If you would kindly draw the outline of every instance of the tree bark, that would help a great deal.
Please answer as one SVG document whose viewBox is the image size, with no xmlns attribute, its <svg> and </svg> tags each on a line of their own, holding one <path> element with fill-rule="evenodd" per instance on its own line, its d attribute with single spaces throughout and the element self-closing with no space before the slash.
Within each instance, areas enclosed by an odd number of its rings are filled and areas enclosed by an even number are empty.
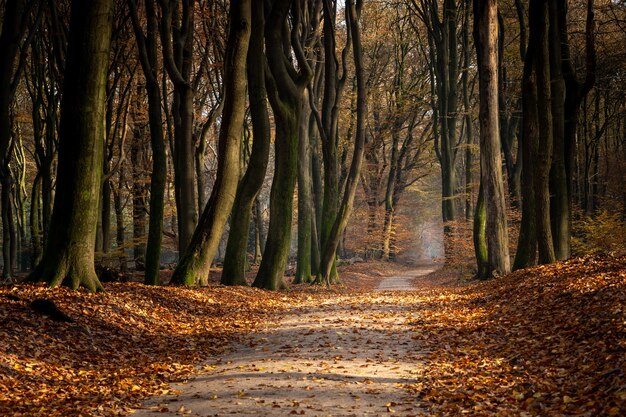
<svg viewBox="0 0 626 417">
<path fill-rule="evenodd" d="M 549 39 L 551 102 L 553 129 L 553 156 L 550 174 L 550 191 L 551 197 L 550 206 L 551 224 L 553 243 L 556 259 L 563 260 L 570 258 L 570 231 L 569 198 L 565 161 L 565 90 L 565 83 L 562 70 L 561 31 L 559 24 L 559 7 L 557 0 L 548 0 L 549 8 Z"/>
<path fill-rule="evenodd" d="M 253 137 L 252 151 L 247 169 L 238 187 L 236 196 L 231 216 L 231 223 L 221 279 L 221 283 L 225 285 L 247 285 L 245 276 L 250 219 L 253 206 L 262 187 L 269 160 L 270 146 L 270 133 L 269 116 L 267 106 L 267 94 L 265 84 L 265 71 L 266 59 L 263 50 L 265 21 L 263 2 L 253 2 L 251 14 L 252 24 L 247 60 L 248 90 L 252 123 Z"/>
<path fill-rule="evenodd" d="M 530 52 L 525 55 L 522 84 L 522 103 L 523 125 L 520 145 L 522 149 L 522 217 L 518 242 L 513 268 L 515 270 L 533 266 L 536 262 L 537 254 L 536 216 L 534 186 L 535 174 L 535 163 L 533 159 L 537 152 L 539 127 L 538 123 L 536 79 L 533 72 L 535 59 L 535 54 Z M 529 44 L 534 46 L 536 33 L 532 31 Z"/>
<path fill-rule="evenodd" d="M 488 249 L 486 235 L 486 210 L 484 196 L 483 186 L 481 182 L 479 189 L 477 200 L 475 207 L 473 223 L 473 239 L 474 249 L 477 266 L 477 272 L 476 277 L 479 279 L 485 279 L 489 277 L 489 269 Z"/>
<path fill-rule="evenodd" d="M 322 247 L 319 279 L 328 285 L 331 281 L 335 255 L 338 244 L 349 218 L 357 187 L 364 155 L 365 135 L 365 121 L 367 109 L 367 97 L 365 73 L 364 74 L 361 40 L 361 31 L 359 22 L 360 14 L 363 4 L 362 0 L 347 0 L 346 5 L 346 19 L 352 39 L 352 46 L 357 86 L 357 120 L 355 132 L 355 139 L 353 155 L 348 175 L 346 179 L 343 197 L 337 216 L 326 242 Z"/>
<path fill-rule="evenodd" d="M 156 15 L 156 6 L 154 0 L 145 0 L 147 27 L 145 36 L 140 24 L 135 0 L 130 0 L 131 18 L 138 46 L 140 61 L 146 82 L 146 87 L 148 98 L 148 110 L 152 156 L 152 173 L 150 183 L 150 210 L 148 236 L 146 248 L 144 283 L 155 285 L 160 284 L 159 277 L 161 248 L 163 231 L 164 203 L 165 186 L 167 177 L 167 162 L 164 138 L 160 88 L 157 76 L 157 45 L 158 23 Z"/>
<path fill-rule="evenodd" d="M 198 220 L 195 180 L 193 130 L 193 99 L 194 93 L 191 81 L 191 73 L 193 61 L 194 17 L 195 0 L 182 1 L 182 14 L 180 9 L 179 2 L 172 0 L 158 0 L 161 6 L 162 14 L 160 25 L 161 39 L 164 66 L 174 86 L 174 94 L 171 108 L 174 128 L 174 138 L 173 157 L 176 206 L 177 210 L 178 238 L 179 253 L 183 254 L 189 244 Z"/>
<path fill-rule="evenodd" d="M 511 272 L 508 245 L 508 235 L 506 215 L 505 194 L 501 168 L 502 164 L 499 134 L 498 91 L 498 43 L 497 0 L 474 0 L 474 35 L 478 61 L 480 108 L 480 117 L 481 183 L 483 187 L 486 213 L 486 237 L 488 252 L 488 275 L 495 273 L 502 275 Z"/>
<path fill-rule="evenodd" d="M 307 93 L 305 90 L 302 104 L 299 123 L 298 164 L 298 241 L 296 273 L 294 283 L 302 283 L 312 281 L 312 223 L 313 209 L 311 171 L 310 162 L 311 160 L 309 139 L 308 135 L 309 131 L 309 124 L 310 112 Z"/>
<path fill-rule="evenodd" d="M 95 0 L 88 3 L 78 0 L 73 0 L 68 51 L 64 80 L 73 80 L 65 83 L 62 102 L 57 187 L 49 236 L 42 260 L 31 276 L 35 279 L 45 281 L 52 287 L 66 285 L 74 289 L 83 286 L 92 292 L 102 289 L 94 268 L 94 252 L 102 169 L 106 80 L 113 15 L 113 0 Z"/>
<path fill-rule="evenodd" d="M 225 64 L 224 95 L 224 107 L 219 138 L 218 169 L 215 183 L 211 195 L 189 245 L 172 276 L 172 283 L 184 285 L 207 285 L 212 261 L 218 248 L 222 233 L 234 203 L 238 180 L 240 147 L 245 114 L 246 90 L 246 62 L 251 30 L 251 0 L 241 0 L 231 2 L 229 21 L 230 27 Z"/>
<path fill-rule="evenodd" d="M 548 43 L 548 16 L 547 3 L 543 0 L 531 0 L 530 25 L 531 31 L 537 31 L 537 44 L 533 46 L 536 55 L 537 99 L 539 132 L 539 145 L 533 158 L 535 162 L 535 202 L 537 235 L 539 254 L 539 262 L 543 264 L 554 262 L 556 258 L 554 252 L 550 218 L 550 207 L 549 176 L 553 152 L 553 131 L 551 97 L 549 48 Z M 537 3 L 533 8 L 533 3 Z"/>
<path fill-rule="evenodd" d="M 293 3 L 289 0 L 275 0 L 272 5 L 265 31 L 265 42 L 267 57 L 273 83 L 269 92 L 270 103 L 274 112 L 275 126 L 275 166 L 274 177 L 270 194 L 270 219 L 263 258 L 252 286 L 274 290 L 286 287 L 283 276 L 290 248 L 293 207 L 293 197 L 297 173 L 298 122 L 304 88 L 312 78 L 313 73 L 308 63 L 297 32 L 303 27 L 301 4 L 297 1 Z M 299 71 L 292 67 L 285 54 L 290 48 L 289 36 L 291 36 L 291 45 L 298 63 Z M 289 11 L 293 4 L 293 13 L 292 34 L 284 30 Z"/>
</svg>

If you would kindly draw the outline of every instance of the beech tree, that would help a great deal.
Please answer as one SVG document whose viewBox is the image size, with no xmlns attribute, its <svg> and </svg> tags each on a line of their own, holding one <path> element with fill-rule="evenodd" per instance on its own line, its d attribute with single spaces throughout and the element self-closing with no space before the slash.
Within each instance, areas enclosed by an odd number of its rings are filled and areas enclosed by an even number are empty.
<svg viewBox="0 0 626 417">
<path fill-rule="evenodd" d="M 245 275 L 248 235 L 252 207 L 262 186 L 269 160 L 270 146 L 270 124 L 267 106 L 267 93 L 265 83 L 266 71 L 265 73 L 266 60 L 264 48 L 265 12 L 264 3 L 255 1 L 252 6 L 251 31 L 250 45 L 248 50 L 247 65 L 248 89 L 253 139 L 252 150 L 246 171 L 238 186 L 236 196 L 231 215 L 231 224 L 221 280 L 222 285 L 246 285 Z"/>
<path fill-rule="evenodd" d="M 498 47 L 497 0 L 490 0 L 486 1 L 474 0 L 474 36 L 477 54 L 480 98 L 480 116 L 481 184 L 484 195 L 486 218 L 486 237 L 488 256 L 487 274 L 506 274 L 510 272 L 510 267 L 504 187 L 501 168 L 502 164 L 499 133 L 498 96 Z"/>
<path fill-rule="evenodd" d="M 254 286 L 269 289 L 280 289 L 286 286 L 283 276 L 289 253 L 293 207 L 293 196 L 297 175 L 298 123 L 305 88 L 314 74 L 303 50 L 299 33 L 303 28 L 303 0 L 273 0 L 271 4 L 265 30 L 265 45 L 271 79 L 268 97 L 273 111 L 275 122 L 275 156 L 274 175 L 270 197 L 270 219 L 264 253 L 257 275 L 253 283 Z M 296 69 L 285 54 L 291 54 L 292 49 L 299 67 Z M 290 29 L 286 31 L 290 9 L 293 18 Z"/>
<path fill-rule="evenodd" d="M 3 279 L 10 279 L 12 275 L 12 268 L 15 261 L 14 251 L 10 249 L 16 245 L 16 239 L 14 221 L 11 212 L 11 195 L 12 179 L 9 165 L 12 153 L 11 126 L 11 107 L 20 78 L 25 65 L 30 43 L 34 36 L 42 15 L 43 8 L 40 1 L 34 0 L 7 0 L 4 6 L 4 12 L 0 37 L 0 88 L 0 184 L 1 188 L 0 203 L 2 218 L 3 232 L 2 237 Z"/>
<path fill-rule="evenodd" d="M 162 105 L 159 81 L 157 75 L 157 48 L 158 22 L 156 14 L 156 5 L 154 0 L 145 0 L 145 7 L 147 27 L 145 34 L 141 25 L 135 0 L 129 0 L 130 13 L 139 53 L 139 58 L 146 82 L 146 89 L 148 97 L 148 109 L 152 154 L 152 169 L 150 187 L 150 214 L 145 266 L 145 284 L 159 284 L 159 277 L 161 246 L 163 230 L 164 196 L 166 181 L 167 163 L 165 145 L 163 132 Z"/>
<path fill-rule="evenodd" d="M 46 282 L 51 286 L 66 285 L 75 289 L 82 285 L 90 291 L 102 290 L 101 285 L 94 268 L 94 253 L 103 156 L 106 77 L 113 17 L 113 0 L 95 0 L 89 3 L 78 0 L 72 0 L 72 11 L 64 79 L 72 81 L 64 83 L 61 107 L 61 120 L 59 146 L 59 167 L 57 175 L 57 187 L 49 234 L 42 259 L 31 275 L 33 279 Z"/>
<path fill-rule="evenodd" d="M 217 177 L 210 197 L 188 247 L 178 264 L 172 277 L 172 282 L 185 285 L 206 285 L 211 265 L 225 225 L 234 202 L 238 179 L 240 146 L 245 112 L 245 94 L 247 82 L 246 73 L 246 62 L 251 29 L 251 0 L 231 1 L 230 17 L 230 29 L 227 43 L 226 54 L 224 88 L 224 107 L 220 132 Z"/>
</svg>

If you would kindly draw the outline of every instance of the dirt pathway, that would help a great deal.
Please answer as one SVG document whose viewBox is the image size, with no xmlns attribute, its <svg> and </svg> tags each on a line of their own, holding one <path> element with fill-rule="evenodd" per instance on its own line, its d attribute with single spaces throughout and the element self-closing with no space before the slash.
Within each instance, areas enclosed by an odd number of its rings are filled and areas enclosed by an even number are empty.
<svg viewBox="0 0 626 417">
<path fill-rule="evenodd" d="M 300 415 L 317 416 L 418 415 L 420 410 L 415 409 L 402 385 L 413 382 L 421 357 L 408 325 L 412 320 L 411 306 L 398 291 L 410 290 L 414 278 L 430 273 L 434 269 L 425 267 L 417 271 L 383 279 L 377 291 L 397 291 L 354 296 L 336 295 L 321 304 L 317 302 L 292 310 L 277 324 L 270 324 L 264 330 L 247 336 L 229 352 L 215 361 L 207 363 L 193 380 L 173 386 L 178 394 L 155 398 L 144 404 L 144 408 L 134 413 L 133 417 L 180 415 L 203 416 L 248 415 L 271 416 Z"/>
</svg>

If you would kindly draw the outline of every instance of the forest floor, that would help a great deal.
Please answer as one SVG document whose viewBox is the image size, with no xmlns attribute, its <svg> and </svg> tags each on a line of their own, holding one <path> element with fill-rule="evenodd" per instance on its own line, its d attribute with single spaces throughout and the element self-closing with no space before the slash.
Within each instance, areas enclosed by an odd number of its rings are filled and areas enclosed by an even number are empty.
<svg viewBox="0 0 626 417">
<path fill-rule="evenodd" d="M 25 416 L 127 415 L 140 416 L 172 415 L 209 416 L 238 415 L 380 416 L 447 415 L 503 416 L 538 415 L 626 415 L 626 257 L 588 257 L 554 265 L 537 267 L 485 282 L 462 281 L 452 270 L 379 263 L 347 265 L 342 272 L 344 284 L 330 289 L 299 285 L 286 292 L 269 292 L 245 287 L 229 288 L 213 285 L 206 288 L 147 287 L 136 283 L 106 283 L 107 293 L 92 294 L 32 285 L 0 286 L 0 415 Z M 35 298 L 52 299 L 73 321 L 59 322 L 48 319 L 28 307 Z"/>
</svg>

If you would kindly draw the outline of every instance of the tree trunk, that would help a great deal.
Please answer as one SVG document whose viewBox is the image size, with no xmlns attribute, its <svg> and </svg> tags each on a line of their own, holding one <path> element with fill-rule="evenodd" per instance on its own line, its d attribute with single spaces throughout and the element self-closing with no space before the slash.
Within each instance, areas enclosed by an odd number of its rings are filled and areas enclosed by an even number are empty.
<svg viewBox="0 0 626 417">
<path fill-rule="evenodd" d="M 470 55 L 469 32 L 469 18 L 467 16 L 463 30 L 463 72 L 462 77 L 463 99 L 463 106 L 465 113 L 466 139 L 465 160 L 465 212 L 466 220 L 469 221 L 472 217 L 472 163 L 472 148 L 474 141 L 474 133 L 470 102 L 469 100 L 470 96 L 469 85 L 468 81 L 469 75 Z M 469 11 L 469 4 L 467 8 Z"/>
<path fill-rule="evenodd" d="M 302 103 L 299 124 L 298 163 L 298 243 L 296 273 L 294 283 L 302 283 L 311 281 L 312 273 L 312 221 L 313 211 L 311 171 L 310 160 L 311 162 L 309 136 L 308 138 L 310 112 L 308 100 L 308 95 L 305 91 Z"/>
<path fill-rule="evenodd" d="M 230 29 L 227 44 L 227 53 L 225 59 L 224 104 L 219 140 L 218 167 L 216 179 L 211 195 L 189 245 L 172 276 L 172 282 L 184 285 L 207 285 L 211 264 L 219 245 L 223 230 L 234 203 L 238 180 L 240 147 L 245 114 L 246 90 L 246 63 L 251 27 L 251 0 L 242 0 L 231 3 L 230 14 Z"/>
<path fill-rule="evenodd" d="M 147 34 L 143 33 L 140 24 L 135 1 L 131 0 L 129 4 L 131 9 L 131 17 L 138 45 L 140 61 L 146 82 L 146 86 L 148 98 L 148 110 L 152 155 L 152 172 L 150 184 L 150 209 L 149 226 L 145 260 L 145 283 L 155 285 L 160 284 L 159 277 L 161 248 L 163 231 L 164 203 L 165 186 L 167 178 L 167 160 L 164 139 L 160 87 L 156 76 L 157 64 L 157 43 L 158 23 L 156 15 L 156 6 L 154 0 L 145 0 L 147 27 Z"/>
<path fill-rule="evenodd" d="M 556 259 L 563 260 L 570 258 L 569 201 L 565 161 L 565 83 L 562 68 L 562 56 L 560 40 L 559 15 L 557 0 L 548 0 L 549 6 L 549 39 L 551 102 L 553 129 L 553 158 L 550 173 L 551 213 L 551 223 L 554 248 Z"/>
<path fill-rule="evenodd" d="M 74 289 L 84 285 L 90 292 L 102 289 L 94 268 L 94 252 L 102 169 L 106 80 L 113 15 L 113 0 L 95 0 L 88 3 L 78 0 L 73 0 L 66 68 L 64 79 L 73 81 L 65 83 L 62 100 L 57 187 L 49 236 L 42 260 L 31 276 L 35 279 L 44 281 L 53 287 L 64 284 Z"/>
<path fill-rule="evenodd" d="M 398 168 L 398 141 L 399 143 L 398 131 L 392 133 L 392 137 L 391 152 L 389 172 L 385 197 L 385 215 L 383 225 L 381 252 L 381 256 L 382 260 L 387 261 L 389 260 L 392 235 L 392 227 L 395 208 L 393 198 L 396 185 L 396 181 Z"/>
<path fill-rule="evenodd" d="M 247 169 L 238 187 L 231 215 L 231 223 L 221 279 L 221 283 L 225 285 L 247 285 L 245 276 L 250 219 L 253 206 L 262 187 L 269 160 L 270 145 L 270 129 L 267 105 L 267 94 L 265 86 L 265 55 L 263 51 L 264 15 L 263 2 L 253 2 L 251 14 L 252 24 L 247 60 L 248 89 L 254 141 Z"/>
<path fill-rule="evenodd" d="M 33 270 L 40 260 L 42 252 L 42 235 L 40 219 L 41 199 L 40 200 L 41 188 L 41 176 L 37 175 L 33 182 L 31 194 L 30 221 L 31 247 L 32 245 L 31 262 L 30 266 Z"/>
<path fill-rule="evenodd" d="M 522 104 L 523 126 L 520 144 L 522 148 L 522 217 L 516 254 L 513 267 L 514 270 L 525 268 L 535 264 L 537 257 L 536 217 L 534 188 L 535 170 L 535 163 L 534 158 L 537 152 L 539 127 L 537 109 L 537 93 L 535 79 L 533 72 L 535 59 L 533 53 L 527 53 L 525 58 L 522 83 Z M 536 33 L 532 32 L 529 44 L 535 46 L 535 39 Z"/>
<path fill-rule="evenodd" d="M 260 264 L 262 257 L 262 253 L 264 244 L 263 227 L 263 218 L 261 204 L 258 194 L 254 204 L 255 235 L 255 251 L 254 262 L 257 266 Z"/>
<path fill-rule="evenodd" d="M 499 133 L 498 96 L 498 45 L 497 0 L 474 0 L 474 35 L 477 52 L 479 80 L 480 112 L 481 183 L 483 187 L 486 213 L 486 236 L 488 252 L 488 274 L 506 274 L 510 272 L 510 263 L 508 245 L 508 235 L 506 215 L 505 194 L 501 168 L 502 164 Z"/>
<path fill-rule="evenodd" d="M 193 98 L 194 94 L 191 82 L 191 73 L 193 61 L 194 17 L 195 0 L 181 2 L 182 6 L 182 17 L 178 2 L 171 0 L 159 1 L 162 11 L 161 26 L 161 38 L 164 66 L 174 86 L 174 91 L 172 105 L 172 111 L 174 130 L 174 146 L 173 150 L 176 206 L 177 210 L 178 237 L 179 253 L 184 253 L 191 240 L 198 219 L 195 180 L 193 130 Z"/>
<path fill-rule="evenodd" d="M 366 97 L 367 98 L 365 73 L 364 73 L 359 19 L 363 2 L 358 0 L 346 0 L 346 22 L 348 22 L 348 29 L 352 36 L 352 46 L 357 86 L 357 118 L 353 156 L 349 173 L 346 179 L 343 197 L 337 216 L 329 236 L 322 248 L 319 278 L 329 285 L 333 276 L 332 271 L 335 259 L 336 249 L 348 221 L 357 187 L 363 160 L 365 140 L 365 121 L 367 109 Z"/>
<path fill-rule="evenodd" d="M 530 22 L 531 31 L 537 31 L 537 44 L 533 45 L 536 56 L 537 92 L 538 119 L 539 127 L 539 146 L 533 158 L 535 162 L 535 202 L 539 256 L 539 262 L 543 264 L 555 262 L 555 258 L 550 219 L 550 207 L 549 176 L 553 150 L 553 131 L 551 101 L 550 68 L 548 37 L 547 3 L 541 0 L 532 0 L 530 4 L 539 3 L 530 9 Z"/>
<path fill-rule="evenodd" d="M 270 219 L 263 259 L 252 286 L 274 290 L 286 287 L 283 276 L 290 248 L 292 215 L 293 211 L 293 197 L 297 173 L 298 123 L 304 89 L 311 79 L 313 74 L 305 55 L 297 31 L 303 28 L 301 6 L 299 2 L 293 3 L 294 22 L 291 34 L 284 29 L 292 3 L 290 0 L 275 0 L 270 11 L 265 33 L 266 52 L 272 80 L 269 96 L 275 119 L 275 171 L 270 196 Z M 285 57 L 285 46 L 289 45 L 289 36 L 298 63 L 299 73 Z"/>
<path fill-rule="evenodd" d="M 486 209 L 484 197 L 483 186 L 481 182 L 479 189 L 474 215 L 473 226 L 473 240 L 475 256 L 477 264 L 477 272 L 476 277 L 479 279 L 484 279 L 489 277 L 489 269 L 488 249 L 486 235 Z"/>
<path fill-rule="evenodd" d="M 133 257 L 135 265 L 135 269 L 140 271 L 144 269 L 145 244 L 146 224 L 146 212 L 145 180 L 143 167 L 144 165 L 144 154 L 143 138 L 141 133 L 141 129 L 136 120 L 135 122 L 133 142 L 131 145 L 131 164 L 133 185 L 132 186 L 132 206 L 133 228 Z"/>
<path fill-rule="evenodd" d="M 127 261 L 125 251 L 125 236 L 124 213 L 124 205 L 122 199 L 122 191 L 124 187 L 125 177 L 125 168 L 123 164 L 119 167 L 119 179 L 118 186 L 114 193 L 114 208 L 116 216 L 116 241 L 119 263 L 120 272 L 125 273 L 127 270 Z"/>
</svg>

